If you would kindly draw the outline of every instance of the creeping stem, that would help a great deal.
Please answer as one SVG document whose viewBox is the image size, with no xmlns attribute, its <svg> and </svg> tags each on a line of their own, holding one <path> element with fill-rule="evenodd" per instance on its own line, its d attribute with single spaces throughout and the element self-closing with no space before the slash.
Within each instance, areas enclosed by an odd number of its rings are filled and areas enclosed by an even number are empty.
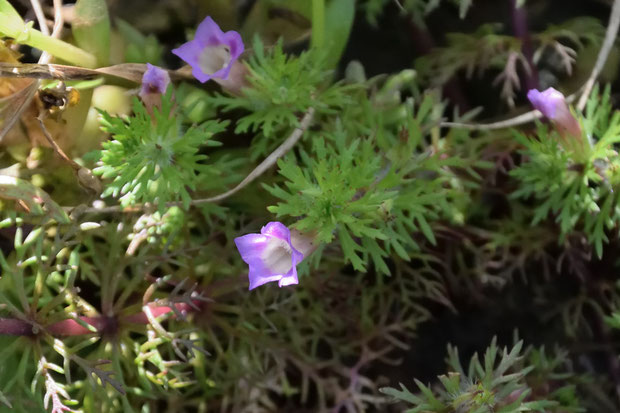
<svg viewBox="0 0 620 413">
<path fill-rule="evenodd" d="M 271 167 L 283 156 L 293 148 L 308 128 L 314 119 L 315 109 L 310 107 L 305 113 L 299 124 L 282 144 L 277 148 L 254 169 L 236 186 L 228 191 L 210 198 L 196 199 L 190 203 L 194 206 L 222 201 L 236 193 L 260 176 Z M 119 205 L 101 208 L 89 208 L 83 211 L 83 213 L 107 213 L 120 212 L 133 213 L 142 211 L 150 206 L 145 204 L 123 209 Z M 172 202 L 167 204 L 168 207 L 181 205 L 181 202 Z M 76 207 L 64 207 L 69 211 Z"/>
<path fill-rule="evenodd" d="M 101 316 L 95 317 L 79 316 L 77 321 L 72 319 L 68 319 L 56 322 L 48 326 L 44 327 L 45 331 L 53 336 L 72 336 L 94 334 L 109 330 L 108 325 L 117 321 L 109 317 Z M 16 318 L 0 318 L 0 335 L 17 336 L 31 336 L 35 335 L 38 329 L 38 325 Z M 157 317 L 175 311 L 169 306 L 164 306 L 148 305 L 149 315 L 143 311 L 123 317 L 120 321 L 125 324 L 150 324 L 149 317 Z M 184 303 L 175 303 L 176 311 L 184 312 L 193 311 L 192 307 Z M 88 329 L 85 325 L 92 326 Z"/>
<path fill-rule="evenodd" d="M 583 92 L 577 104 L 577 110 L 582 111 L 585 107 L 586 103 L 596 80 L 603 68 L 607 60 L 618 34 L 620 23 L 620 0 L 615 0 L 612 9 L 604 40 L 591 73 L 584 86 Z"/>
</svg>

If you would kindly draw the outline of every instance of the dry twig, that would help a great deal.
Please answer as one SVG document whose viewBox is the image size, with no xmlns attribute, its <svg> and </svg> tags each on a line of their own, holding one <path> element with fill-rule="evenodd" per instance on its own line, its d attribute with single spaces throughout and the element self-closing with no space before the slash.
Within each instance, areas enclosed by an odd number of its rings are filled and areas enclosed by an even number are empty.
<svg viewBox="0 0 620 413">
<path fill-rule="evenodd" d="M 615 0 L 613 4 L 609 22 L 604 40 L 591 73 L 583 88 L 583 91 L 576 108 L 580 111 L 584 109 L 588 98 L 595 83 L 607 60 L 617 36 L 620 24 L 620 0 Z"/>
<path fill-rule="evenodd" d="M 582 111 L 585 105 L 596 80 L 604 66 L 610 53 L 614 42 L 617 36 L 620 23 L 620 0 L 614 0 L 611 14 L 604 41 L 599 53 L 594 67 L 588 79 L 582 87 L 574 93 L 567 97 L 567 101 L 571 102 L 580 97 L 577 107 L 578 111 Z M 512 118 L 496 122 L 484 124 L 477 124 L 453 122 L 442 122 L 439 126 L 451 128 L 458 128 L 474 130 L 491 130 L 502 129 L 516 126 L 531 122 L 542 117 L 542 114 L 537 110 L 533 110 Z"/>
</svg>

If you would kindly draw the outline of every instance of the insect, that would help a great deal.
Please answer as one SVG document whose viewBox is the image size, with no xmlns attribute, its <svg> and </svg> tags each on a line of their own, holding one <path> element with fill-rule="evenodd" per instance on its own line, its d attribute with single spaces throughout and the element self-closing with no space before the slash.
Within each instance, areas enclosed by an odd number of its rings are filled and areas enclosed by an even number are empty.
<svg viewBox="0 0 620 413">
<path fill-rule="evenodd" d="M 49 64 L 29 64 L 0 62 L 0 81 L 4 78 L 18 78 L 22 83 L 28 79 L 33 79 L 30 83 L 20 89 L 5 97 L 0 98 L 0 143 L 30 105 L 37 93 L 42 106 L 57 113 L 76 103 L 80 96 L 77 90 L 64 86 L 62 82 L 69 80 L 90 80 L 100 76 L 108 77 L 123 82 L 140 83 L 147 66 L 140 64 L 122 64 L 114 66 L 96 69 L 90 69 L 72 66 Z M 61 82 L 58 87 L 41 89 L 41 79 L 46 80 L 57 80 Z"/>
<path fill-rule="evenodd" d="M 71 87 L 67 87 L 65 83 L 61 81 L 56 87 L 39 89 L 36 95 L 38 99 L 37 102 L 41 109 L 45 111 L 49 115 L 56 116 L 57 120 L 64 110 L 69 107 L 74 106 L 79 102 L 80 95 L 77 89 Z"/>
<path fill-rule="evenodd" d="M 1 144 L 5 137 L 21 117 L 24 112 L 28 109 L 40 84 L 40 81 L 32 81 L 30 84 L 10 95 L 0 99 L 0 142 Z"/>
<path fill-rule="evenodd" d="M 73 106 L 80 99 L 77 90 L 66 87 L 63 81 L 69 79 L 85 79 L 94 77 L 93 73 L 85 73 L 77 68 L 78 70 L 67 69 L 63 66 L 31 64 L 9 63 L 0 63 L 0 78 L 17 78 L 15 83 L 22 85 L 30 79 L 29 83 L 13 93 L 0 99 L 0 143 L 25 112 L 31 107 L 31 103 L 34 98 L 38 108 L 57 115 L 69 106 Z M 41 79 L 60 79 L 59 85 L 51 88 L 41 88 Z M 6 79 L 5 83 L 11 82 L 11 79 Z"/>
</svg>

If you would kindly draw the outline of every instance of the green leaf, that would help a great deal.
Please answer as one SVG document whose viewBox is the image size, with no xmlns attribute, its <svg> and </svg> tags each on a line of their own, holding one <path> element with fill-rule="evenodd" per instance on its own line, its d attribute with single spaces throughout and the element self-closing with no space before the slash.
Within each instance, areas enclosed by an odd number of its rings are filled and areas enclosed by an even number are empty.
<svg viewBox="0 0 620 413">
<path fill-rule="evenodd" d="M 105 0 L 77 0 L 74 9 L 74 16 L 71 27 L 73 35 L 79 47 L 89 51 L 95 55 L 98 66 L 106 66 L 109 64 L 110 48 L 110 22 L 107 5 Z"/>
<path fill-rule="evenodd" d="M 401 390 L 399 390 L 392 388 L 385 387 L 378 390 L 383 393 L 396 399 L 405 401 L 414 404 L 419 403 L 420 399 L 409 391 L 402 383 L 399 383 Z"/>
<path fill-rule="evenodd" d="M 126 62 L 131 63 L 150 63 L 155 65 L 159 65 L 163 52 L 163 46 L 159 44 L 157 38 L 153 35 L 146 36 L 122 19 L 116 17 L 115 21 L 117 28 L 126 41 L 125 58 Z M 195 102 L 196 106 L 201 102 Z M 187 84 L 182 87 L 189 87 Z"/>
<path fill-rule="evenodd" d="M 355 270 L 364 272 L 366 271 L 365 264 L 357 253 L 357 252 L 362 250 L 360 246 L 354 242 L 346 229 L 341 228 L 338 232 L 339 238 L 343 251 L 346 260 L 350 262 L 353 266 Z"/>
<path fill-rule="evenodd" d="M 425 236 L 432 244 L 432 245 L 436 245 L 436 240 L 433 232 L 430 226 L 426 220 L 423 215 L 417 215 L 416 217 L 416 221 L 417 221 L 420 227 L 420 229 Z"/>
<path fill-rule="evenodd" d="M 355 0 L 331 0 L 328 4 L 325 13 L 325 29 L 327 41 L 324 46 L 328 48 L 327 62 L 327 66 L 331 68 L 337 65 L 348 42 L 349 36 L 352 28 L 355 15 Z"/>
<path fill-rule="evenodd" d="M 25 23 L 19 14 L 7 0 L 0 0 L 0 33 L 13 38 L 17 37 L 25 28 Z"/>
</svg>

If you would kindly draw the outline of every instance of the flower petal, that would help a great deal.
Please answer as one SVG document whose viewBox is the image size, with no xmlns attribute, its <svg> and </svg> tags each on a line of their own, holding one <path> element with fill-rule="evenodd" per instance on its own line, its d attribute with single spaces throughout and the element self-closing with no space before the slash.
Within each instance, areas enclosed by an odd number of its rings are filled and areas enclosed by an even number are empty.
<svg viewBox="0 0 620 413">
<path fill-rule="evenodd" d="M 270 238 L 271 237 L 259 234 L 247 234 L 234 240 L 242 258 L 249 266 L 249 274 L 248 274 L 250 286 L 249 287 L 250 290 L 266 283 L 280 280 L 283 274 L 274 274 L 271 270 L 266 267 L 262 257 L 262 254 L 267 246 Z"/>
<path fill-rule="evenodd" d="M 192 40 L 172 50 L 172 53 L 176 55 L 193 67 L 198 67 L 199 63 L 199 56 L 203 48 L 196 40 Z"/>
<path fill-rule="evenodd" d="M 220 29 L 219 25 L 208 15 L 199 25 L 196 31 L 195 40 L 203 47 L 210 46 L 223 43 L 225 42 L 225 36 L 224 32 Z"/>
<path fill-rule="evenodd" d="M 533 106 L 543 114 L 547 118 L 553 121 L 558 129 L 573 136 L 582 136 L 581 127 L 578 121 L 571 112 L 565 99 L 564 95 L 560 92 L 553 88 L 549 88 L 542 92 L 533 89 L 528 92 L 527 96 Z"/>
<path fill-rule="evenodd" d="M 292 251 L 292 260 L 293 266 L 295 266 L 303 260 L 304 256 L 304 254 L 294 248 L 291 243 Z"/>
<path fill-rule="evenodd" d="M 255 259 L 260 257 L 263 251 L 266 247 L 269 238 L 267 236 L 258 234 L 248 234 L 243 236 L 235 238 L 234 241 L 241 256 L 244 261 L 249 264 Z"/>
<path fill-rule="evenodd" d="M 279 286 L 280 287 L 297 284 L 299 283 L 295 264 L 294 264 L 289 272 L 284 276 L 280 279 L 278 284 Z"/>
<path fill-rule="evenodd" d="M 279 281 L 282 279 L 282 275 L 266 275 L 257 270 L 250 266 L 249 279 L 249 290 L 253 289 L 264 284 L 275 281 Z"/>
<path fill-rule="evenodd" d="M 167 71 L 151 64 L 147 62 L 147 69 L 143 75 L 141 88 L 140 95 L 143 96 L 150 93 L 157 93 L 164 94 L 167 88 L 170 83 L 170 77 Z"/>
<path fill-rule="evenodd" d="M 269 282 L 278 281 L 280 287 L 294 284 L 298 284 L 296 265 L 303 260 L 303 254 L 294 248 L 291 242 L 290 230 L 280 222 L 270 222 L 261 229 L 261 234 L 249 234 L 239 237 L 234 240 L 242 258 L 249 266 L 249 290 Z"/>
<path fill-rule="evenodd" d="M 231 61 L 237 60 L 244 51 L 244 45 L 240 34 L 234 31 L 229 31 L 224 34 L 224 43 L 228 45 L 230 50 L 231 56 Z"/>
<path fill-rule="evenodd" d="M 249 289 L 252 289 L 258 286 L 268 282 L 280 280 L 284 275 L 275 273 L 270 269 L 266 267 L 264 261 L 259 257 L 251 257 L 246 261 L 249 266 L 249 272 L 248 274 L 250 286 Z"/>
<path fill-rule="evenodd" d="M 209 75 L 204 73 L 199 67 L 193 67 L 192 71 L 192 75 L 198 80 L 202 83 L 204 83 L 210 80 L 213 76 L 214 75 Z"/>
<path fill-rule="evenodd" d="M 199 62 L 199 57 L 202 52 L 203 48 L 195 39 L 182 45 L 178 48 L 172 50 L 172 53 L 178 56 L 192 67 L 192 75 L 203 84 L 212 78 L 212 76 L 205 73 L 201 70 Z"/>
<path fill-rule="evenodd" d="M 281 223 L 276 221 L 277 222 L 270 222 L 261 228 L 261 234 L 269 236 L 273 236 L 283 240 L 290 244 L 291 242 L 290 235 L 290 231 L 285 225 Z"/>
<path fill-rule="evenodd" d="M 232 31 L 224 33 L 209 15 L 199 25 L 194 39 L 171 51 L 193 67 L 192 73 L 199 81 L 203 83 L 213 78 L 227 79 L 233 65 L 244 50 L 243 42 L 239 33 Z M 223 51 L 225 51 L 224 57 L 221 56 Z"/>
<path fill-rule="evenodd" d="M 291 234 L 289 229 L 285 225 L 281 223 L 276 221 L 277 222 L 271 222 L 264 226 L 261 230 L 261 234 L 275 237 L 287 242 L 291 249 L 291 257 L 293 269 L 300 262 L 304 259 L 304 255 L 294 247 L 291 241 Z"/>
<path fill-rule="evenodd" d="M 560 92 L 552 88 L 549 88 L 542 92 L 532 88 L 528 93 L 528 98 L 534 107 L 540 111 L 546 117 L 552 120 L 554 120 L 563 112 L 568 110 L 564 95 Z"/>
<path fill-rule="evenodd" d="M 221 69 L 210 75 L 210 78 L 217 78 L 224 79 L 228 78 L 229 73 L 233 65 L 229 64 L 227 66 Z"/>
</svg>

